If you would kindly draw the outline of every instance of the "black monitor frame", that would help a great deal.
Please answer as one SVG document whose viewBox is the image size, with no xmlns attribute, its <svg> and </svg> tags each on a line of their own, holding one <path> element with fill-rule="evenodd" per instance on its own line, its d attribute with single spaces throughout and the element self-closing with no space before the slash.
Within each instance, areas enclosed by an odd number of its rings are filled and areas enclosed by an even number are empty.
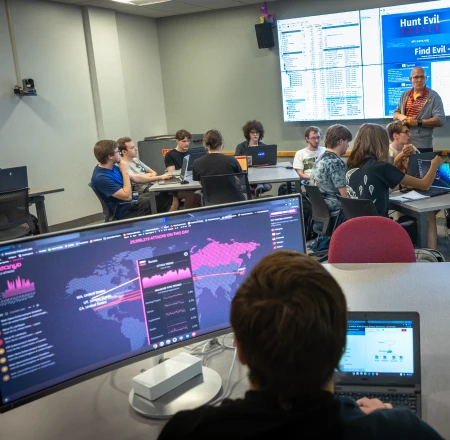
<svg viewBox="0 0 450 440">
<path fill-rule="evenodd" d="M 7 403 L 3 404 L 2 397 L 0 391 L 0 413 L 3 413 L 33 401 L 95 377 L 118 369 L 120 368 L 151 357 L 161 355 L 169 351 L 226 334 L 232 331 L 231 326 L 200 335 L 190 339 L 179 342 L 153 350 L 147 348 L 145 352 L 132 355 L 130 357 L 113 362 L 108 365 L 103 365 L 90 371 L 68 379 L 62 382 Z M 88 226 L 57 232 L 44 234 L 0 243 L 0 252 L 6 248 L 24 244 L 41 240 L 46 240 L 64 236 L 75 238 L 77 234 L 87 231 L 100 231 L 115 228 L 121 225 L 126 225 L 133 227 L 146 221 L 166 217 L 187 216 L 191 213 L 205 211 L 218 211 L 225 208 L 234 207 L 238 210 L 240 206 L 247 205 L 256 205 L 266 203 L 271 201 L 289 199 L 295 198 L 298 202 L 301 226 L 302 231 L 301 244 L 306 253 L 306 248 L 304 234 L 304 226 L 301 199 L 300 194 L 289 194 L 291 195 L 280 196 L 233 203 L 225 205 L 221 205 L 197 208 L 189 210 L 177 211 L 169 213 L 164 213 L 131 219 L 121 220 L 109 223 Z"/>
</svg>

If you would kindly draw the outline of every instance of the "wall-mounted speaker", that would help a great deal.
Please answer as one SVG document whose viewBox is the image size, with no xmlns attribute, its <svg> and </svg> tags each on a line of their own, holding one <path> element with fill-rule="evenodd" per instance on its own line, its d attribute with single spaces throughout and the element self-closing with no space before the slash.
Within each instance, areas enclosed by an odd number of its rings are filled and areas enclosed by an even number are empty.
<svg viewBox="0 0 450 440">
<path fill-rule="evenodd" d="M 268 23 L 263 23 L 259 24 L 255 24 L 256 36 L 259 48 L 270 48 L 274 47 L 274 39 L 273 35 L 272 24 Z"/>
</svg>

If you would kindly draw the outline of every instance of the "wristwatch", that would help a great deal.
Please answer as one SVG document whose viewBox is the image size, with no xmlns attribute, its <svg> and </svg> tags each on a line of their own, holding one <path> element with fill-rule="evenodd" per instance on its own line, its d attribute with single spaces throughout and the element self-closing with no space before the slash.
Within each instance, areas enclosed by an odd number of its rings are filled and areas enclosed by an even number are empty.
<svg viewBox="0 0 450 440">
<path fill-rule="evenodd" d="M 422 126 L 422 119 L 417 119 L 417 122 L 418 126 Z"/>
</svg>

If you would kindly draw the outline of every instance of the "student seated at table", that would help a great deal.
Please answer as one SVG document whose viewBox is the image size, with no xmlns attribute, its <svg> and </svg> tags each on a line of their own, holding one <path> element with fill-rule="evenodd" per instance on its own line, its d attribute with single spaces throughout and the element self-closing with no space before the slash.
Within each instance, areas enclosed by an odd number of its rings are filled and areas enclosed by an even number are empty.
<svg viewBox="0 0 450 440">
<path fill-rule="evenodd" d="M 261 122 L 256 120 L 252 120 L 246 122 L 242 128 L 243 134 L 246 140 L 236 146 L 235 153 L 236 156 L 248 156 L 248 148 L 267 145 L 261 141 L 264 137 L 265 132 L 263 126 Z M 251 187 L 254 191 L 257 189 L 266 192 L 272 190 L 272 184 L 264 184 L 252 185 Z"/>
<path fill-rule="evenodd" d="M 389 162 L 391 163 L 403 172 L 406 173 L 408 167 L 409 157 L 412 154 L 420 154 L 419 150 L 414 145 L 410 144 L 411 137 L 410 130 L 410 126 L 409 122 L 396 120 L 387 125 L 386 129 L 388 133 L 391 143 L 389 147 Z"/>
<path fill-rule="evenodd" d="M 153 183 L 159 180 L 165 180 L 170 179 L 173 175 L 169 173 L 157 176 L 157 173 L 137 158 L 137 150 L 134 143 L 130 137 L 123 137 L 117 140 L 117 141 L 122 159 L 128 166 L 128 171 L 132 185 L 132 190 L 136 191 L 140 194 L 148 192 Z M 155 193 L 157 204 L 168 204 L 170 199 L 171 206 L 170 211 L 178 209 L 179 205 L 178 198 L 168 193 Z"/>
<path fill-rule="evenodd" d="M 234 156 L 227 156 L 221 153 L 224 146 L 224 141 L 221 132 L 213 129 L 206 132 L 203 137 L 203 145 L 207 148 L 208 152 L 207 155 L 196 160 L 193 165 L 193 180 L 200 181 L 203 176 L 208 176 L 229 174 L 233 174 L 242 172 L 242 168 Z"/>
<path fill-rule="evenodd" d="M 190 147 L 190 142 L 193 136 L 186 130 L 182 129 L 177 131 L 175 135 L 176 147 L 167 153 L 164 158 L 165 168 L 166 166 L 166 172 L 170 172 L 176 170 L 180 170 L 182 167 L 184 157 L 189 154 L 194 153 L 198 151 L 204 151 L 204 146 L 198 146 Z"/>
<path fill-rule="evenodd" d="M 341 158 L 347 151 L 349 142 L 352 140 L 352 134 L 348 128 L 340 124 L 336 124 L 329 127 L 326 133 L 325 140 L 326 151 L 316 160 L 311 171 L 310 182 L 319 188 L 323 196 L 329 210 L 332 215 L 338 212 L 341 208 L 338 196 L 347 197 L 346 183 L 345 176 L 346 171 L 344 162 Z"/>
<path fill-rule="evenodd" d="M 91 180 L 91 187 L 96 193 L 105 200 L 108 205 L 110 212 L 115 213 L 114 219 L 132 218 L 152 214 L 151 209 L 151 193 L 140 194 L 136 203 L 132 203 L 132 190 L 130 177 L 127 163 L 121 159 L 118 143 L 113 140 L 101 140 L 96 143 L 94 147 L 94 154 L 99 163 L 94 169 Z M 168 198 L 167 197 L 161 198 L 156 197 L 157 210 L 160 212 L 165 212 L 171 209 L 172 197 Z"/>
<path fill-rule="evenodd" d="M 248 366 L 249 389 L 243 399 L 225 399 L 220 406 L 204 406 L 197 409 L 177 413 L 162 430 L 158 440 L 175 439 L 331 439 L 335 440 L 386 439 L 441 439 L 438 433 L 408 410 L 393 410 L 391 405 L 376 399 L 365 398 L 355 401 L 349 398 L 334 396 L 334 373 L 345 350 L 347 327 L 347 307 L 345 295 L 333 277 L 320 263 L 304 254 L 288 251 L 277 251 L 263 258 L 254 268 L 239 288 L 232 301 L 230 319 L 234 331 L 238 360 Z"/>
<path fill-rule="evenodd" d="M 389 190 L 395 188 L 400 184 L 407 187 L 428 190 L 433 182 L 437 169 L 443 162 L 441 157 L 437 156 L 431 161 L 430 169 L 423 179 L 416 178 L 405 174 L 392 164 L 388 163 L 389 139 L 387 132 L 380 124 L 366 123 L 361 126 L 356 136 L 350 156 L 347 161 L 347 167 L 346 180 L 348 197 L 352 198 L 373 200 L 379 216 L 388 216 L 389 196 Z M 434 212 L 428 218 L 428 247 L 437 249 L 437 231 Z"/>
</svg>

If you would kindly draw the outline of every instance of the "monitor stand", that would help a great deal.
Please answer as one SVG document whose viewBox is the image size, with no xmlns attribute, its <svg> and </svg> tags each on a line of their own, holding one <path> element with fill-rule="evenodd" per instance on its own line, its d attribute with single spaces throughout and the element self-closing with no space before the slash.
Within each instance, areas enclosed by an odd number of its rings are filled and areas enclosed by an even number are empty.
<svg viewBox="0 0 450 440">
<path fill-rule="evenodd" d="M 136 412 L 145 417 L 157 419 L 165 419 L 169 418 L 181 410 L 193 409 L 210 402 L 217 396 L 221 389 L 222 385 L 222 377 L 214 370 L 207 367 L 202 367 L 202 374 L 191 379 L 153 401 L 151 401 L 135 393 L 132 388 L 129 394 L 129 403 Z"/>
</svg>

